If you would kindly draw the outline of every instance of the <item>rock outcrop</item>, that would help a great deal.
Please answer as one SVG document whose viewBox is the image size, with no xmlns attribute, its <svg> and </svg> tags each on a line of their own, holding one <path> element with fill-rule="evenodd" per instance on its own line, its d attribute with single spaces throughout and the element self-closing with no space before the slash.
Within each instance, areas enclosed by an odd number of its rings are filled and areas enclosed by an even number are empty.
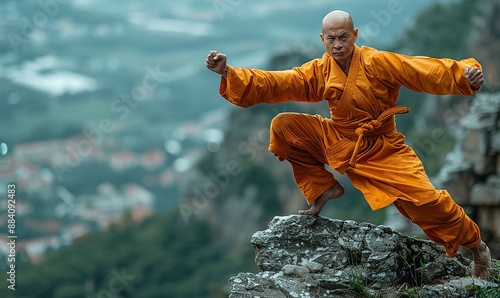
<svg viewBox="0 0 500 298">
<path fill-rule="evenodd" d="M 482 63 L 485 81 L 482 89 L 492 92 L 500 91 L 500 66 L 498 53 L 500 52 L 500 2 L 496 0 L 485 0 L 476 2 L 477 9 L 473 21 L 474 27 L 471 33 L 471 35 L 474 41 L 471 45 L 471 52 L 472 56 Z"/>
<path fill-rule="evenodd" d="M 433 182 L 439 187 L 447 189 L 458 204 L 465 207 L 469 206 L 475 209 L 473 213 L 473 218 L 484 232 L 489 232 L 500 239 L 500 93 L 480 93 L 475 96 L 466 113 L 458 116 L 458 121 L 452 128 L 455 132 L 457 140 L 454 150 L 448 154 L 446 162 Z"/>
<path fill-rule="evenodd" d="M 500 290 L 497 279 L 493 278 L 489 281 L 471 278 L 472 261 L 459 254 L 456 258 L 446 258 L 444 248 L 429 241 L 406 236 L 385 226 L 330 219 L 325 217 L 292 215 L 273 218 L 268 229 L 256 232 L 252 237 L 251 242 L 256 252 L 255 262 L 262 272 L 258 273 L 241 273 L 229 279 L 231 290 L 230 298 L 257 297 L 266 298 L 313 297 L 474 297 L 477 292 L 498 294 L 486 297 L 500 297 Z M 495 261 L 493 276 L 498 275 L 499 263 Z"/>
</svg>

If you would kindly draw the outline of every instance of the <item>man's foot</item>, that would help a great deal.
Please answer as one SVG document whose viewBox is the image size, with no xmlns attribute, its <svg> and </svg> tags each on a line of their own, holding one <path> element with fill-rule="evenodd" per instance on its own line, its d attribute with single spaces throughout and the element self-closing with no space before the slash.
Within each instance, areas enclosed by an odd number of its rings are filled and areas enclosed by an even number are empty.
<svg viewBox="0 0 500 298">
<path fill-rule="evenodd" d="M 318 215 L 328 200 L 340 198 L 344 193 L 344 189 L 343 186 L 339 183 L 337 182 L 336 184 L 327 190 L 315 200 L 312 204 L 311 208 L 307 210 L 299 210 L 299 214 L 302 215 Z"/>
<path fill-rule="evenodd" d="M 473 255 L 474 266 L 473 269 L 473 277 L 477 277 L 483 279 L 490 275 L 491 263 L 491 258 L 490 251 L 486 244 L 482 241 L 477 247 L 470 249 Z"/>
</svg>

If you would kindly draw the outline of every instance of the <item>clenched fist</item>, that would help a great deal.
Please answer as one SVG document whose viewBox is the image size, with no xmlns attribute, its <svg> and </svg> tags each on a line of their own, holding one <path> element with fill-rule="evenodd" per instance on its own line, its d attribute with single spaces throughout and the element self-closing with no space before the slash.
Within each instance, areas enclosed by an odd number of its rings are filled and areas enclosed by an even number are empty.
<svg viewBox="0 0 500 298">
<path fill-rule="evenodd" d="M 217 51 L 213 50 L 208 54 L 206 61 L 206 67 L 210 70 L 225 77 L 226 77 L 227 73 L 227 59 L 226 55 Z"/>
<path fill-rule="evenodd" d="M 466 78 L 474 89 L 480 89 L 481 86 L 484 80 L 482 71 L 477 68 L 466 67 L 465 71 L 464 72 Z"/>
</svg>

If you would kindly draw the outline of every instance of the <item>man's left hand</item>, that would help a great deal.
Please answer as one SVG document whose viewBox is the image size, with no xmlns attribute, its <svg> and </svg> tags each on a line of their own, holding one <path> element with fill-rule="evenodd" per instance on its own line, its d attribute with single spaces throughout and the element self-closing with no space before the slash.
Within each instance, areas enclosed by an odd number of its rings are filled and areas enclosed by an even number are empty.
<svg viewBox="0 0 500 298">
<path fill-rule="evenodd" d="M 466 78 L 474 89 L 478 90 L 481 86 L 482 85 L 484 80 L 482 71 L 480 69 L 473 67 L 466 67 L 465 71 L 464 72 Z"/>
</svg>

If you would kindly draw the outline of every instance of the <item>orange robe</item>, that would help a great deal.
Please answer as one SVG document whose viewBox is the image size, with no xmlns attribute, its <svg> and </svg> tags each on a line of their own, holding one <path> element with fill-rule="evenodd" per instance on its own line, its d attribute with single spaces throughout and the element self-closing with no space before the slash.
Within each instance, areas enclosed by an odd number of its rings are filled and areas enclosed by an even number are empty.
<svg viewBox="0 0 500 298">
<path fill-rule="evenodd" d="M 381 51 L 365 46 L 355 48 L 347 77 L 331 56 L 325 53 L 322 58 L 313 60 L 291 70 L 275 71 L 228 67 L 227 79 L 222 78 L 219 93 L 230 102 L 241 107 L 247 107 L 261 103 L 280 103 L 289 101 L 312 102 L 327 101 L 331 114 L 331 118 L 293 113 L 284 113 L 277 116 L 271 124 L 271 137 L 269 150 L 281 159 L 286 159 L 291 163 L 296 181 L 309 204 L 336 182 L 332 175 L 324 168 L 324 163 L 341 173 L 347 173 L 354 186 L 361 191 L 371 208 L 375 210 L 388 206 L 398 200 L 411 203 L 405 207 L 395 204 L 403 214 L 413 220 L 413 212 L 409 206 L 431 205 L 440 199 L 450 205 L 455 205 L 447 192 L 436 190 L 425 173 L 422 163 L 413 150 L 404 143 L 404 136 L 396 131 L 394 114 L 410 112 L 407 108 L 396 105 L 400 87 L 404 86 L 414 91 L 442 95 L 448 94 L 471 95 L 475 92 L 463 74 L 466 66 L 481 68 L 480 64 L 472 58 L 459 61 L 424 57 L 416 57 Z M 454 247 L 446 250 L 451 257 L 456 251 L 457 243 L 470 247 L 479 244 L 478 227 L 467 217 L 467 221 L 461 225 L 474 226 L 469 233 L 470 239 L 457 240 L 455 232 L 446 232 L 453 237 L 432 237 L 437 242 Z M 416 221 L 428 236 L 437 234 L 435 224 L 430 230 Z M 465 217 L 461 207 L 451 219 Z M 462 226 L 453 229 L 464 231 Z"/>
</svg>

